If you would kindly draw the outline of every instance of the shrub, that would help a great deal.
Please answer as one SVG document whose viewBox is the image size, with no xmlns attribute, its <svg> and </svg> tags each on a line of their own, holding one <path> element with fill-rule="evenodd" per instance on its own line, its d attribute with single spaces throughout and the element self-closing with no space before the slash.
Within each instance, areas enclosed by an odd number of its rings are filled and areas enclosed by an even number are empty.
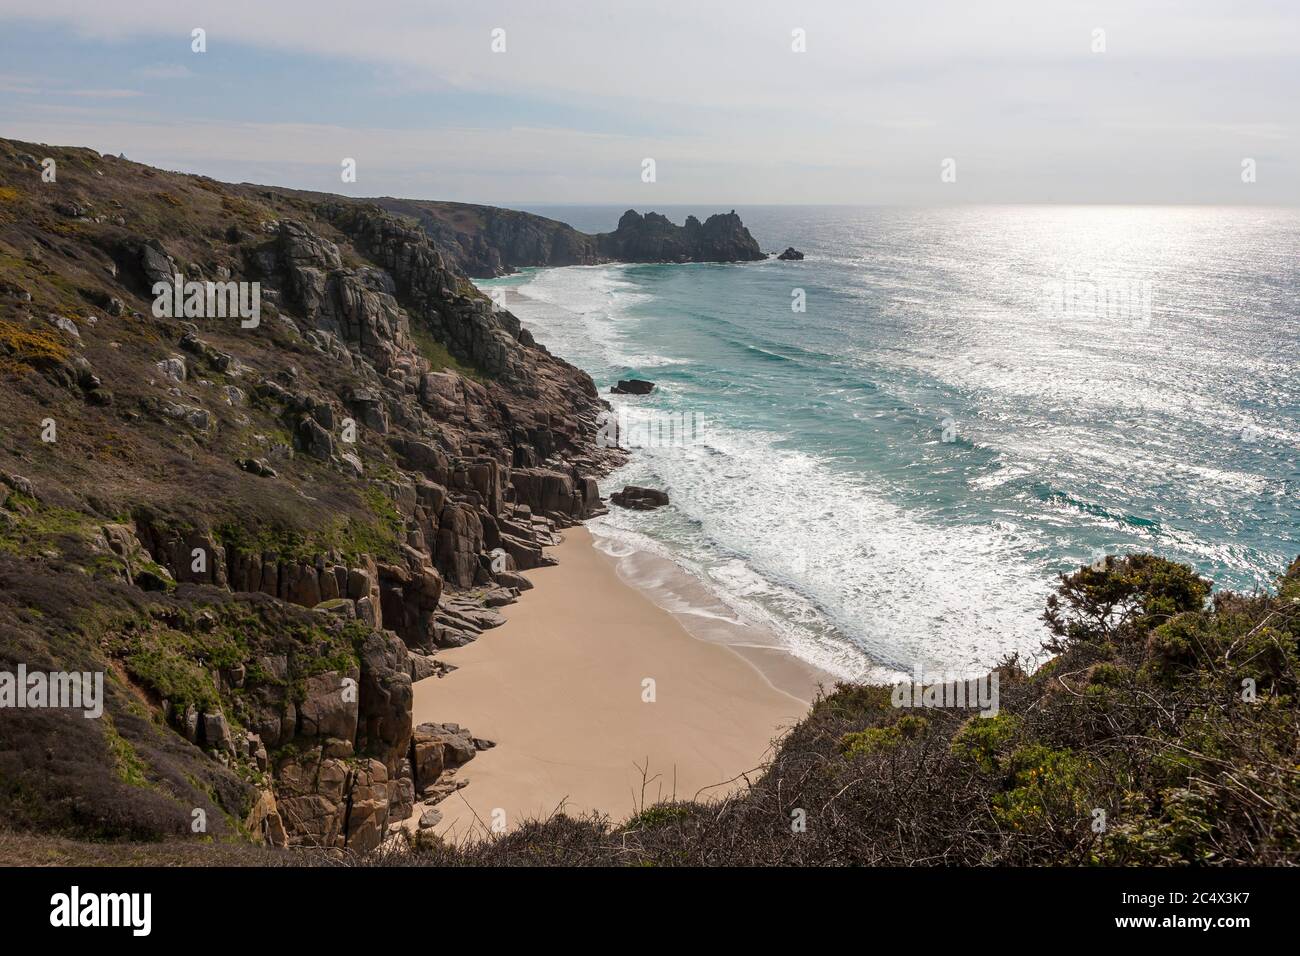
<svg viewBox="0 0 1300 956">
<path fill-rule="evenodd" d="M 1011 788 L 993 798 L 992 803 L 995 817 L 1004 825 L 1013 829 L 1076 828 L 1088 819 L 1093 802 L 1089 798 L 1091 772 L 1094 765 L 1068 750 L 1057 749 L 1036 743 L 1017 748 L 1008 759 Z"/>
<path fill-rule="evenodd" d="M 887 727 L 872 727 L 864 730 L 843 735 L 840 740 L 841 751 L 850 759 L 892 748 L 905 740 L 915 739 L 925 735 L 929 728 L 929 720 L 923 716 L 906 715 Z"/>
<path fill-rule="evenodd" d="M 1102 644 L 1115 638 L 1128 639 L 1144 636 L 1151 628 L 1179 613 L 1202 609 L 1213 583 L 1196 574 L 1190 567 L 1146 554 L 1136 554 L 1122 558 L 1108 557 L 1097 565 L 1083 568 L 1070 575 L 1062 575 L 1056 594 L 1049 596 L 1043 618 L 1052 636 L 1046 646 L 1058 654 L 1072 643 Z"/>
<path fill-rule="evenodd" d="M 987 773 L 994 773 L 998 768 L 1000 755 L 1015 736 L 1021 722 L 1016 716 L 1003 712 L 991 718 L 977 716 L 969 718 L 955 735 L 950 746 L 952 753 L 961 758 L 972 761 Z"/>
</svg>

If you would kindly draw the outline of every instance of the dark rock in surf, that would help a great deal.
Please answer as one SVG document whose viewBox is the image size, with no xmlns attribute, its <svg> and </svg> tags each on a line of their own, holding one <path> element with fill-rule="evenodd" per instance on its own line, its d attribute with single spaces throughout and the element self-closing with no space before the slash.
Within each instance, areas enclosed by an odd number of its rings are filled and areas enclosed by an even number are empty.
<svg viewBox="0 0 1300 956">
<path fill-rule="evenodd" d="M 787 247 L 777 258 L 781 260 L 790 261 L 798 261 L 804 259 L 804 254 L 800 252 L 792 247 Z"/>
<path fill-rule="evenodd" d="M 643 380 L 633 379 L 627 380 L 620 380 L 610 390 L 612 394 L 625 394 L 642 395 L 649 394 L 655 387 L 655 383 Z"/>
<path fill-rule="evenodd" d="M 669 496 L 663 491 L 636 486 L 628 485 L 620 492 L 616 492 L 610 496 L 611 503 L 626 508 L 634 510 L 651 510 L 669 504 Z"/>
</svg>

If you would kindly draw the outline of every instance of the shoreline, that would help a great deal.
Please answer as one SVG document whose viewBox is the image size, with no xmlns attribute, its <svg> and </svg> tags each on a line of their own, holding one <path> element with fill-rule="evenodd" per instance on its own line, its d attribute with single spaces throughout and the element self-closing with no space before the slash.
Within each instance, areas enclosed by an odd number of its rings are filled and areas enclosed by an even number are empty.
<svg viewBox="0 0 1300 956">
<path fill-rule="evenodd" d="M 843 679 L 797 656 L 770 630 L 761 624 L 744 620 L 705 583 L 681 568 L 671 559 L 626 543 L 604 531 L 595 520 L 584 525 L 592 538 L 592 546 L 612 563 L 620 579 L 666 612 L 695 639 L 725 647 L 749 663 L 770 687 L 811 705 L 819 687 L 830 688 Z M 615 547 L 626 548 L 615 554 Z"/>
<path fill-rule="evenodd" d="M 497 745 L 479 753 L 456 773 L 468 783 L 435 806 L 443 816 L 433 832 L 455 843 L 487 835 L 495 818 L 510 831 L 529 819 L 544 819 L 560 808 L 572 816 L 596 812 L 618 822 L 659 800 L 724 796 L 744 786 L 773 754 L 773 742 L 805 715 L 818 683 L 833 680 L 800 661 L 749 626 L 707 617 L 692 629 L 619 571 L 620 560 L 602 551 L 585 524 L 565 529 L 561 543 L 548 550 L 560 563 L 525 573 L 536 586 L 501 611 L 507 622 L 467 646 L 441 651 L 438 658 L 458 668 L 444 677 L 430 677 L 415 684 L 414 723 L 453 721 Z M 411 826 L 424 808 L 417 805 Z"/>
</svg>

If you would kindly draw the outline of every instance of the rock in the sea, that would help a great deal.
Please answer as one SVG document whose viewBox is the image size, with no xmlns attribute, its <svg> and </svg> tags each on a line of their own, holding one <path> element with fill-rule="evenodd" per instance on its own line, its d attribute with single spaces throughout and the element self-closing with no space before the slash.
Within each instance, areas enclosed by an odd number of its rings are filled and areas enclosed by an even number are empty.
<svg viewBox="0 0 1300 956">
<path fill-rule="evenodd" d="M 781 260 L 792 261 L 804 260 L 804 254 L 800 252 L 792 247 L 787 247 L 777 258 Z"/>
<path fill-rule="evenodd" d="M 669 504 L 668 494 L 659 490 L 646 488 L 638 486 L 628 485 L 620 492 L 616 492 L 610 496 L 610 500 L 613 504 L 626 508 L 637 510 L 651 510 Z"/>
<path fill-rule="evenodd" d="M 765 258 L 757 243 L 734 210 L 729 213 L 713 215 L 702 223 L 693 215 L 687 217 L 683 226 L 677 226 L 661 214 L 650 212 L 643 216 L 629 209 L 620 219 L 615 232 L 596 235 L 595 240 L 601 256 L 623 261 L 666 262 L 712 261 L 719 262 L 756 261 Z"/>
<path fill-rule="evenodd" d="M 611 387 L 611 393 L 618 394 L 629 394 L 642 395 L 649 394 L 655 387 L 655 383 L 643 380 L 635 379 L 619 380 L 615 386 Z"/>
</svg>

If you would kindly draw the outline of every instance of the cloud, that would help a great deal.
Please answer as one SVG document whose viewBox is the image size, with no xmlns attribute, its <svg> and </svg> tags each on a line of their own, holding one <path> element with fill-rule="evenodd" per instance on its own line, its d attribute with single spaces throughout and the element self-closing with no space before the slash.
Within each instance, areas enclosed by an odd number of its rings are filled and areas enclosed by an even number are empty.
<svg viewBox="0 0 1300 956">
<path fill-rule="evenodd" d="M 215 176 L 214 164 L 305 186 L 350 139 L 370 152 L 366 166 L 378 190 L 485 199 L 626 201 L 640 196 L 639 163 L 647 155 L 659 161 L 658 201 L 915 202 L 990 200 L 1232 201 L 1241 195 L 1236 171 L 1242 156 L 1275 155 L 1251 197 L 1292 202 L 1300 200 L 1300 129 L 1293 91 L 1300 82 L 1300 16 L 1283 0 L 1152 2 L 1007 0 L 990 6 L 947 0 L 918 5 L 852 0 L 795 6 L 778 0 L 665 4 L 658 0 L 569 0 L 561 4 L 498 0 L 479 3 L 370 0 L 362 7 L 292 1 L 226 0 L 219 6 L 175 0 L 141 0 L 109 10 L 100 0 L 51 0 L 35 6 L 0 0 L 0 16 L 56 25 L 108 47 L 148 38 L 150 58 L 107 81 L 188 79 L 185 88 L 208 94 L 186 115 L 168 115 L 160 97 L 143 110 L 102 117 L 87 142 L 121 141 L 127 155 L 187 161 Z M 257 127 L 268 141 L 250 140 L 242 117 L 260 115 L 257 83 L 230 72 L 251 62 L 275 76 L 282 62 L 315 79 L 333 125 Z M 374 121 L 371 97 L 406 96 L 408 131 L 384 128 Z M 955 156 L 963 172 L 957 188 L 938 193 L 937 162 Z M 0 108 L 0 117 L 42 129 L 45 114 Z M 442 104 L 463 104 L 426 120 L 418 101 L 422 93 Z M 206 29 L 208 53 L 190 53 L 190 30 Z M 373 71 L 375 92 L 357 88 L 357 63 Z M 506 29 L 506 53 L 491 52 L 491 29 Z M 791 30 L 806 30 L 807 53 L 791 51 Z M 1106 54 L 1091 53 L 1092 31 L 1106 30 Z M 170 129 L 171 145 L 149 132 Z M 192 146 L 174 131 L 189 127 Z"/>
</svg>

